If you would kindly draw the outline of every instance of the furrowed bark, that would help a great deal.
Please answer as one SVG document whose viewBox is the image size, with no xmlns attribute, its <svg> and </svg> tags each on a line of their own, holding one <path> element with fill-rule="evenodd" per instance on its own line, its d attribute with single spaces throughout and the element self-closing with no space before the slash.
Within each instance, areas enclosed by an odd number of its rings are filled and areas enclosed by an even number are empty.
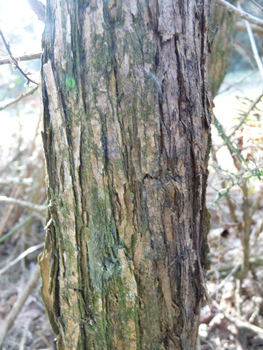
<svg viewBox="0 0 263 350">
<path fill-rule="evenodd" d="M 209 216 L 205 205 L 211 100 L 206 69 L 209 1 L 156 1 L 85 1 L 48 0 L 47 5 L 42 66 L 42 91 L 44 111 L 44 124 L 43 139 L 47 169 L 50 225 L 47 232 L 46 250 L 40 258 L 43 279 L 42 294 L 54 331 L 58 336 L 58 349 L 194 349 L 198 326 L 200 307 L 204 297 L 203 267 L 208 267 L 206 238 L 209 224 Z M 48 263 L 48 249 L 51 249 L 51 267 Z"/>
</svg>

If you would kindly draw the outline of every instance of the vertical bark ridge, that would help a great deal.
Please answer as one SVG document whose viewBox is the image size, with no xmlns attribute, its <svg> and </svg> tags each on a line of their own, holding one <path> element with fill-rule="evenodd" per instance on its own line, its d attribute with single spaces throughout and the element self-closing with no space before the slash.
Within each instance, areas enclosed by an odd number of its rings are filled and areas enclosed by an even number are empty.
<svg viewBox="0 0 263 350">
<path fill-rule="evenodd" d="M 205 193 L 207 174 L 208 131 L 210 98 L 205 67 L 207 50 L 207 15 L 210 1 L 195 2 L 144 0 L 93 0 L 89 2 L 68 0 L 48 0 L 42 74 L 43 78 L 44 124 L 43 138 L 46 155 L 51 220 L 46 246 L 51 242 L 53 258 L 50 291 L 53 301 L 52 310 L 47 299 L 45 304 L 58 337 L 58 349 L 194 349 L 198 325 L 199 311 L 203 295 L 201 262 L 205 265 L 204 251 L 208 226 L 205 204 Z M 46 259 L 46 252 L 39 261 Z"/>
</svg>

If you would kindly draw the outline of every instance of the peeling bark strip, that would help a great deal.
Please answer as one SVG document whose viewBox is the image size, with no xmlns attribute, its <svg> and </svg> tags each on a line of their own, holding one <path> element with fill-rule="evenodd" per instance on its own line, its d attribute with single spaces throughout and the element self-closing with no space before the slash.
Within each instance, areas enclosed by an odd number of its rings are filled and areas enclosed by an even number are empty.
<svg viewBox="0 0 263 350">
<path fill-rule="evenodd" d="M 206 238 L 209 222 L 205 201 L 211 100 L 206 71 L 207 49 L 207 19 L 210 1 L 152 0 L 47 0 L 46 23 L 43 46 L 42 69 L 42 90 L 44 114 L 43 142 L 45 151 L 48 183 L 49 211 L 45 253 L 40 258 L 43 279 L 42 294 L 53 329 L 58 336 L 58 349 L 119 349 L 123 350 L 194 349 L 197 332 L 200 307 L 205 292 L 201 267 L 208 267 Z M 51 253 L 51 266 L 47 262 L 49 249 Z"/>
</svg>

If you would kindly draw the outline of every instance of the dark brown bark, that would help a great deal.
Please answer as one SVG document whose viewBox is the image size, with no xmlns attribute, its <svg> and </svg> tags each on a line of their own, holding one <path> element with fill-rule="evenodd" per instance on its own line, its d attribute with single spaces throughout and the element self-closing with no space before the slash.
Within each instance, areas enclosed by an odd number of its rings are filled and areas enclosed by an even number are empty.
<svg viewBox="0 0 263 350">
<path fill-rule="evenodd" d="M 202 267 L 208 267 L 206 238 L 209 222 L 205 201 L 211 99 L 206 70 L 209 1 L 132 1 L 93 1 L 88 4 L 81 1 L 56 0 L 47 2 L 46 23 L 42 63 L 44 120 L 43 140 L 46 158 L 50 210 L 45 252 L 40 258 L 43 281 L 42 294 L 54 330 L 58 335 L 58 349 L 194 349 L 197 333 L 200 307 L 204 296 L 204 283 Z M 51 247 L 51 266 L 49 272 L 48 253 Z"/>
</svg>

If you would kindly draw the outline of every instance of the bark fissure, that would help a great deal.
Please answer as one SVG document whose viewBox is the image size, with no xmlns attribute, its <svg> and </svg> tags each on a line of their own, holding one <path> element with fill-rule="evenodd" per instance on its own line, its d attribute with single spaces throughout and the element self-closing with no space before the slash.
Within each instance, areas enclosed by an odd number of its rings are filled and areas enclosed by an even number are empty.
<svg viewBox="0 0 263 350">
<path fill-rule="evenodd" d="M 52 253 L 50 296 L 53 300 L 53 307 L 46 299 L 45 304 L 54 329 L 58 336 L 58 349 L 150 349 L 193 349 L 197 332 L 199 308 L 203 295 L 200 259 L 205 266 L 206 260 L 203 256 L 205 238 L 208 226 L 204 195 L 207 172 L 207 149 L 208 132 L 205 119 L 210 112 L 207 106 L 208 93 L 206 71 L 202 67 L 206 59 L 207 44 L 206 39 L 208 2 L 199 3 L 199 19 L 195 19 L 197 6 L 193 0 L 185 4 L 179 0 L 162 2 L 158 0 L 93 1 L 48 0 L 42 73 L 43 78 L 44 126 L 43 138 L 45 150 L 49 185 L 50 217 L 52 221 L 48 235 Z M 46 242 L 46 252 L 50 246 Z"/>
</svg>

